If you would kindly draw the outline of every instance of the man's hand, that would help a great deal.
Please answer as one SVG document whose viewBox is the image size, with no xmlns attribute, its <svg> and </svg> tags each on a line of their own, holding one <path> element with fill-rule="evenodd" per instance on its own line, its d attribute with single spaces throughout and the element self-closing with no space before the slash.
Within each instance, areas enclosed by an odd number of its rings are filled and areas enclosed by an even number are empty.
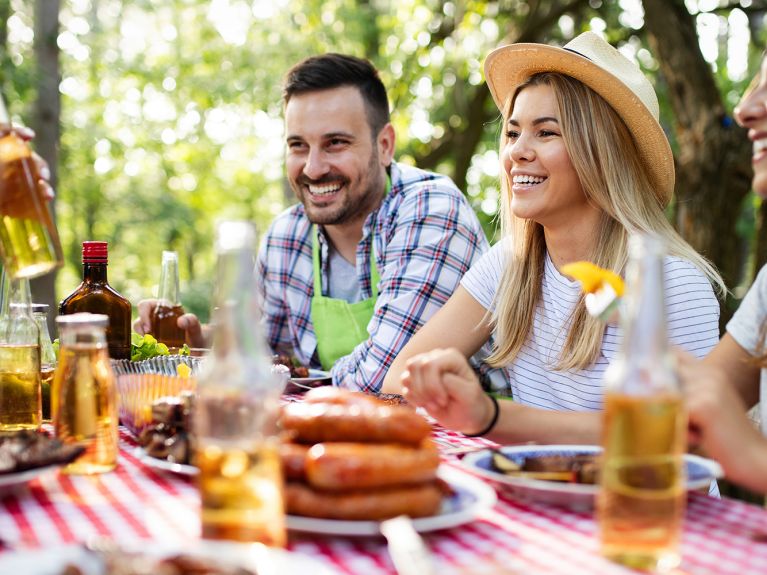
<svg viewBox="0 0 767 575">
<path fill-rule="evenodd" d="M 486 427 L 493 414 L 493 404 L 482 389 L 476 376 L 465 357 L 456 349 L 439 349 L 415 356 L 408 361 L 401 378 L 404 394 L 408 401 L 422 407 L 443 426 L 466 433 L 477 433 Z"/>
<path fill-rule="evenodd" d="M 208 347 L 203 329 L 196 315 L 188 313 L 179 317 L 177 321 L 177 326 L 181 329 L 185 331 L 185 340 L 188 345 L 193 348 L 201 348 Z M 152 312 L 157 305 L 157 299 L 147 299 L 139 301 L 138 305 L 139 317 L 133 322 L 133 330 L 140 335 L 143 335 L 151 330 L 151 316 Z"/>
</svg>

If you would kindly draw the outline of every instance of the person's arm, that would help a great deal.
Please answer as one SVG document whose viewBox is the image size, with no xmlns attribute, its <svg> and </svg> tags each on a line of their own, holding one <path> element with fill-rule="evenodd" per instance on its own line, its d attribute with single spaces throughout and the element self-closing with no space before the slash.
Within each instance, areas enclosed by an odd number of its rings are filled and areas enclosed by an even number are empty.
<svg viewBox="0 0 767 575">
<path fill-rule="evenodd" d="M 482 389 L 463 352 L 456 349 L 436 349 L 409 359 L 402 375 L 404 394 L 408 401 L 423 408 L 443 426 L 468 434 L 478 433 L 485 429 L 492 420 L 494 408 L 491 400 Z M 511 443 L 533 441 L 543 443 L 575 443 L 594 444 L 599 442 L 601 426 L 601 412 L 565 412 L 544 410 L 522 405 L 512 401 L 500 400 L 498 418 L 496 424 L 486 437 L 502 443 Z"/>
<path fill-rule="evenodd" d="M 439 348 L 455 348 L 466 358 L 475 354 L 490 337 L 491 329 L 486 320 L 487 310 L 469 294 L 470 293 L 460 285 L 447 302 L 410 340 L 400 352 L 392 363 L 384 380 L 382 391 L 386 393 L 402 393 L 401 375 L 406 369 L 407 361 L 417 355 Z"/>
<path fill-rule="evenodd" d="M 704 358 L 703 363 L 706 367 L 727 374 L 727 380 L 739 395 L 746 407 L 751 407 L 759 401 L 759 391 L 760 367 L 755 363 L 752 355 L 738 343 L 730 334 L 726 333 L 710 353 Z"/>
<path fill-rule="evenodd" d="M 730 344 L 717 348 L 719 357 L 716 361 L 698 361 L 688 354 L 677 353 L 680 378 L 689 416 L 692 443 L 702 446 L 707 454 L 720 462 L 728 479 L 754 491 L 767 492 L 767 441 L 745 414 L 745 405 L 736 391 L 731 370 L 739 364 L 739 352 L 729 345 L 737 345 L 732 339 Z M 737 355 L 731 355 L 727 360 L 723 360 L 724 355 L 734 351 Z"/>
<path fill-rule="evenodd" d="M 267 343 L 272 353 L 282 353 L 290 355 L 301 355 L 292 347 L 289 329 L 289 311 L 286 305 L 284 293 L 272 278 L 268 268 L 269 254 L 268 250 L 269 234 L 267 234 L 259 251 L 256 268 L 256 277 L 257 287 L 262 304 L 262 323 Z M 308 366 L 310 358 L 298 357 L 301 363 Z"/>
<path fill-rule="evenodd" d="M 387 243 L 385 256 L 378 255 L 379 265 L 384 262 L 374 315 L 368 327 L 370 336 L 348 355 L 340 358 L 332 368 L 333 383 L 341 387 L 365 391 L 379 391 L 390 364 L 414 333 L 446 302 L 458 285 L 461 277 L 486 245 L 481 229 L 470 207 L 459 194 L 434 186 L 410 194 L 399 207 L 397 221 L 392 224 L 393 235 Z"/>
</svg>

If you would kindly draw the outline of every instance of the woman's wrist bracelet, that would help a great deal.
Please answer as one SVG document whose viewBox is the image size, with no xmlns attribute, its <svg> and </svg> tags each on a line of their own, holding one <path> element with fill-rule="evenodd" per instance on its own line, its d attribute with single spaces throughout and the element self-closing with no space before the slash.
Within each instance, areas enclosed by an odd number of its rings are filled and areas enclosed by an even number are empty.
<svg viewBox="0 0 767 575">
<path fill-rule="evenodd" d="M 493 414 L 488 424 L 484 429 L 477 433 L 467 434 L 469 433 L 464 433 L 465 436 L 470 437 L 476 437 L 483 436 L 489 433 L 495 426 L 498 420 L 500 410 L 498 401 L 494 395 L 488 395 L 493 405 Z"/>
</svg>

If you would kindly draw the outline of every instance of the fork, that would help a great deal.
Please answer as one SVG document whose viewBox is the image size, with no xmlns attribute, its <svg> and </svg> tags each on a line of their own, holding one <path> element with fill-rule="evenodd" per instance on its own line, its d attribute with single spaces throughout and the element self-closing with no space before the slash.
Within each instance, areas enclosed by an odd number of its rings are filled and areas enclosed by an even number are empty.
<svg viewBox="0 0 767 575">
<path fill-rule="evenodd" d="M 398 575 L 435 575 L 435 569 L 432 555 L 421 536 L 417 533 L 410 518 L 402 515 L 385 521 L 380 524 L 380 531 L 387 540 L 389 553 Z"/>
</svg>

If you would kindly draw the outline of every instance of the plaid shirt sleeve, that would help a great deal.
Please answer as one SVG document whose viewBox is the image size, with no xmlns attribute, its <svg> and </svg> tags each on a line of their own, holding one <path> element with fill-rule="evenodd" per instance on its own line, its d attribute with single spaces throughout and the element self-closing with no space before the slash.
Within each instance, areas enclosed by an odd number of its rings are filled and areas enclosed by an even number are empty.
<svg viewBox="0 0 767 575">
<path fill-rule="evenodd" d="M 376 256 L 381 278 L 374 315 L 368 327 L 370 337 L 354 349 L 352 353 L 338 360 L 332 370 L 334 385 L 356 390 L 375 391 L 380 389 L 388 367 L 413 334 L 444 304 L 457 287 L 463 274 L 487 248 L 487 243 L 475 214 L 461 192 L 446 178 L 416 170 L 421 179 L 401 183 L 405 189 L 399 199 L 379 214 L 375 227 Z"/>
</svg>

